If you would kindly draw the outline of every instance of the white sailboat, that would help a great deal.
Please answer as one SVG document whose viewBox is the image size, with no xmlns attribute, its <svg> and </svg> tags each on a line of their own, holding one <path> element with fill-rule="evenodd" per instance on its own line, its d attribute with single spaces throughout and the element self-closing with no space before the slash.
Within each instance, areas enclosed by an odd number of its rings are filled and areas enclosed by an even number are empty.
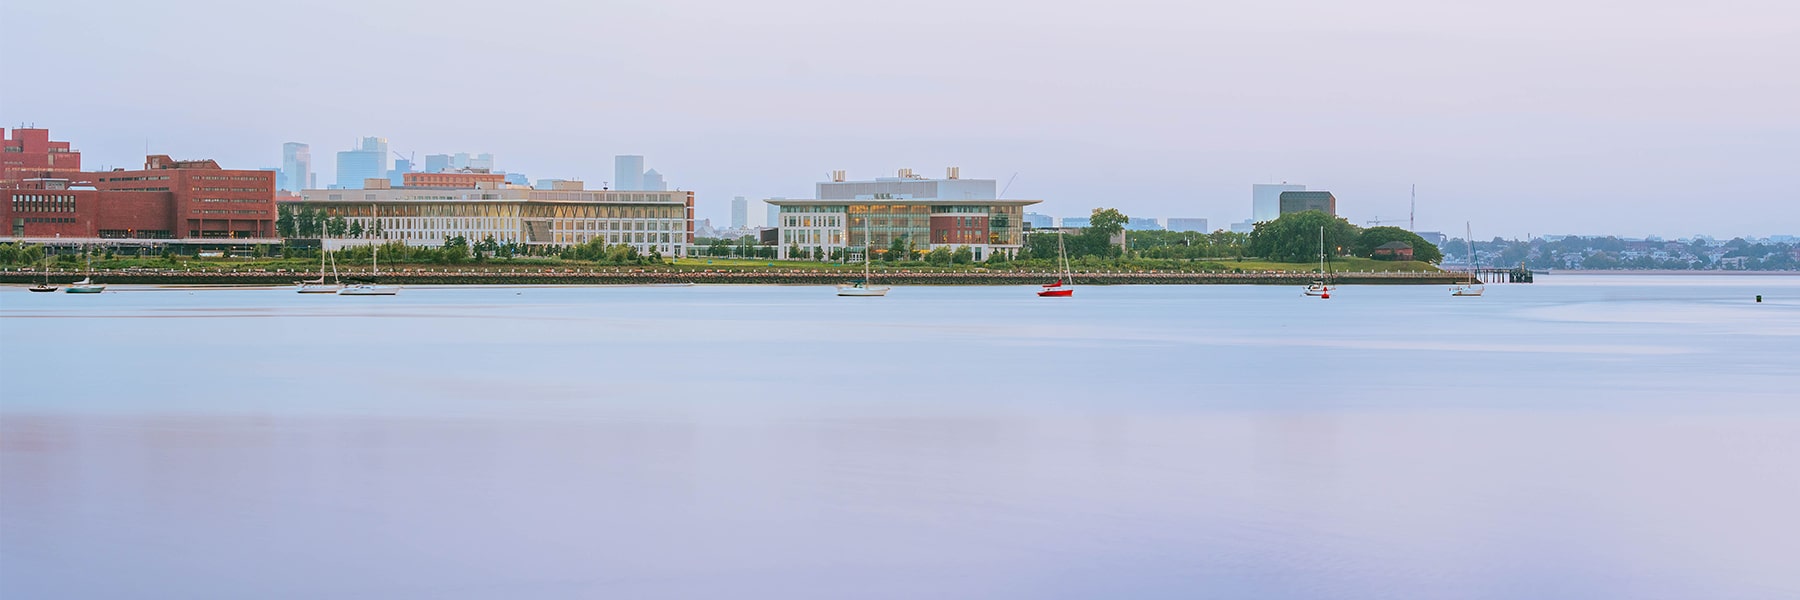
<svg viewBox="0 0 1800 600">
<path fill-rule="evenodd" d="M 1327 278 L 1325 262 L 1326 254 L 1324 232 L 1324 227 L 1320 226 L 1320 250 L 1319 254 L 1320 260 L 1320 265 L 1319 269 L 1320 279 L 1316 280 L 1307 286 L 1303 293 L 1307 296 L 1329 298 L 1330 288 Z"/>
<path fill-rule="evenodd" d="M 305 294 L 334 294 L 345 287 L 338 279 L 333 258 L 331 265 L 332 283 L 326 283 L 326 261 L 330 253 L 326 251 L 322 243 L 320 248 L 321 256 L 321 268 L 318 278 L 297 282 L 295 292 Z"/>
<path fill-rule="evenodd" d="M 401 286 L 387 285 L 379 285 L 370 280 L 370 282 L 353 284 L 336 291 L 336 295 L 351 296 L 386 296 L 397 295 Z M 378 262 L 378 246 L 372 246 L 372 268 L 371 279 L 379 275 Z"/>
<path fill-rule="evenodd" d="M 1479 297 L 1484 293 L 1485 287 L 1476 277 L 1478 262 L 1472 248 L 1472 234 L 1469 224 L 1465 222 L 1465 241 L 1469 267 L 1469 281 L 1450 288 L 1453 297 Z"/>
<path fill-rule="evenodd" d="M 1059 264 L 1061 271 L 1059 278 L 1052 283 L 1043 285 L 1037 293 L 1038 297 L 1071 297 L 1074 290 L 1072 284 L 1072 273 L 1066 255 L 1063 233 L 1059 229 L 1058 234 Z"/>
<path fill-rule="evenodd" d="M 870 260 L 871 248 L 869 244 L 870 239 L 867 232 L 867 217 L 864 217 L 865 223 L 865 247 L 863 255 L 864 272 L 862 279 L 838 286 L 837 295 L 843 297 L 871 297 L 884 296 L 891 288 L 884 286 L 870 286 Z"/>
<path fill-rule="evenodd" d="M 102 293 L 106 286 L 92 281 L 91 255 L 84 246 L 84 256 L 87 260 L 84 278 L 76 282 L 71 283 L 68 287 L 64 289 L 64 293 L 79 294 L 95 294 Z"/>
</svg>

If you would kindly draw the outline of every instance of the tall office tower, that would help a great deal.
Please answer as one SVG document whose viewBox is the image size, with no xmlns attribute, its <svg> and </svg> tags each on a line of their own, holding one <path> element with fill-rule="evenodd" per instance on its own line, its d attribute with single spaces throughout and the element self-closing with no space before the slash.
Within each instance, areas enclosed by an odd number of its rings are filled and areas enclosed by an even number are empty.
<svg viewBox="0 0 1800 600">
<path fill-rule="evenodd" d="M 302 143 L 289 142 L 283 144 L 283 159 L 281 172 L 285 177 L 285 182 L 280 189 L 296 193 L 310 186 L 314 180 L 309 145 Z"/>
<path fill-rule="evenodd" d="M 779 206 L 774 204 L 768 204 L 766 214 L 765 227 L 779 227 Z"/>
<path fill-rule="evenodd" d="M 467 167 L 471 169 L 493 172 L 495 163 L 493 155 L 489 153 L 482 153 L 469 158 Z"/>
<path fill-rule="evenodd" d="M 642 155 L 617 155 L 615 158 L 614 189 L 627 191 L 642 190 L 644 172 Z"/>
<path fill-rule="evenodd" d="M 388 175 L 387 159 L 388 151 L 388 143 L 385 138 L 375 137 L 364 137 L 360 149 L 337 152 L 337 186 L 346 189 L 363 189 L 365 179 L 386 179 Z"/>
<path fill-rule="evenodd" d="M 642 189 L 646 191 L 666 191 L 667 188 L 666 183 L 662 175 L 654 169 L 650 169 L 644 173 L 642 183 Z"/>
<path fill-rule="evenodd" d="M 1023 214 L 1023 222 L 1035 229 L 1046 229 L 1053 228 L 1055 220 L 1052 216 L 1031 212 L 1027 212 Z"/>
<path fill-rule="evenodd" d="M 747 199 L 743 196 L 735 196 L 732 202 L 731 209 L 731 227 L 734 229 L 742 229 L 747 227 Z"/>
<path fill-rule="evenodd" d="M 425 160 L 424 172 L 431 173 L 439 173 L 447 171 L 451 169 L 451 165 L 452 157 L 447 154 L 435 154 L 433 155 L 428 155 Z"/>
<path fill-rule="evenodd" d="M 394 161 L 394 166 L 390 173 L 389 178 L 392 186 L 400 186 L 404 185 L 404 173 L 413 172 L 413 166 L 411 160 L 396 158 Z"/>
<path fill-rule="evenodd" d="M 1303 191 L 1307 188 L 1303 185 L 1282 183 L 1284 184 L 1252 184 L 1253 212 L 1251 220 L 1255 222 L 1272 221 L 1280 216 L 1280 193 L 1288 191 Z"/>
</svg>

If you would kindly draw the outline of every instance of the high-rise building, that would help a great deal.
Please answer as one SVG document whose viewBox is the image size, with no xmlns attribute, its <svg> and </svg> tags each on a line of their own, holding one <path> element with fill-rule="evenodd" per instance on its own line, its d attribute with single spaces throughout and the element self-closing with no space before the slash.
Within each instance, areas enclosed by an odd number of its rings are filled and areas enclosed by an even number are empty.
<svg viewBox="0 0 1800 600">
<path fill-rule="evenodd" d="M 666 191 L 667 185 L 662 175 L 654 169 L 650 169 L 644 173 L 642 183 L 642 189 L 648 191 Z"/>
<path fill-rule="evenodd" d="M 1061 220 L 1061 227 L 1066 229 L 1069 228 L 1085 228 L 1091 225 L 1091 217 L 1063 217 Z"/>
<path fill-rule="evenodd" d="M 1125 229 L 1133 231 L 1145 231 L 1160 230 L 1163 228 L 1158 219 L 1145 217 L 1128 217 L 1128 221 L 1125 225 Z"/>
<path fill-rule="evenodd" d="M 1283 192 L 1292 191 L 1303 191 L 1307 188 L 1303 185 L 1282 183 L 1284 184 L 1253 184 L 1252 188 L 1253 204 L 1253 212 L 1251 220 L 1255 222 L 1270 221 L 1278 218 L 1283 211 L 1281 209 L 1280 196 Z"/>
<path fill-rule="evenodd" d="M 1169 218 L 1166 226 L 1169 231 L 1189 232 L 1208 233 L 1208 220 L 1204 218 Z"/>
<path fill-rule="evenodd" d="M 447 154 L 435 154 L 426 156 L 424 168 L 424 172 L 431 173 L 437 173 L 451 170 L 452 156 Z"/>
<path fill-rule="evenodd" d="M 1285 214 L 1317 210 L 1336 217 L 1336 198 L 1328 191 L 1284 191 L 1279 196 L 1279 202 L 1280 214 Z"/>
<path fill-rule="evenodd" d="M 1053 216 L 1030 212 L 1026 212 L 1023 216 L 1024 223 L 1034 229 L 1046 229 L 1053 228 L 1055 220 Z"/>
<path fill-rule="evenodd" d="M 308 187 L 313 180 L 312 164 L 309 144 L 289 142 L 283 144 L 283 159 L 280 171 L 282 182 L 278 189 L 296 193 Z"/>
<path fill-rule="evenodd" d="M 615 168 L 613 189 L 624 191 L 643 190 L 644 164 L 643 155 L 616 155 L 615 160 Z"/>
<path fill-rule="evenodd" d="M 404 176 L 408 173 L 415 172 L 411 161 L 407 159 L 396 158 L 394 161 L 394 166 L 390 173 L 390 184 L 396 186 L 404 185 Z"/>
<path fill-rule="evenodd" d="M 743 196 L 735 196 L 732 202 L 731 209 L 731 228 L 736 229 L 743 229 L 747 227 L 747 199 Z"/>
<path fill-rule="evenodd" d="M 764 226 L 772 228 L 778 227 L 780 222 L 779 215 L 780 207 L 765 199 L 766 207 L 766 213 Z M 772 200 L 781 200 L 785 198 L 773 198 Z"/>
<path fill-rule="evenodd" d="M 362 189 L 365 179 L 387 179 L 389 173 L 387 158 L 389 150 L 387 139 L 378 137 L 364 137 L 359 149 L 337 152 L 337 187 L 345 189 Z"/>
</svg>

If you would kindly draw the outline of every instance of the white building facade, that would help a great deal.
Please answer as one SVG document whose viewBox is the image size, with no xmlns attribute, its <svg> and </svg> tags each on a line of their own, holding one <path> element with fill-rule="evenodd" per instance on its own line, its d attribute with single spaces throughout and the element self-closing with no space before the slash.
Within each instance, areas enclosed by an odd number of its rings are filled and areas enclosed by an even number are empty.
<svg viewBox="0 0 1800 600">
<path fill-rule="evenodd" d="M 329 217 L 343 216 L 348 223 L 360 225 L 363 237 L 373 242 L 400 241 L 409 245 L 440 246 L 446 238 L 460 236 L 475 244 L 492 235 L 496 242 L 541 246 L 571 246 L 598 240 L 607 244 L 627 244 L 645 254 L 654 251 L 673 258 L 686 256 L 693 239 L 693 192 L 638 192 L 572 189 L 544 190 L 514 186 L 485 189 L 457 189 L 414 187 L 355 190 L 305 190 L 298 201 L 282 203 L 282 211 L 310 207 Z"/>
</svg>

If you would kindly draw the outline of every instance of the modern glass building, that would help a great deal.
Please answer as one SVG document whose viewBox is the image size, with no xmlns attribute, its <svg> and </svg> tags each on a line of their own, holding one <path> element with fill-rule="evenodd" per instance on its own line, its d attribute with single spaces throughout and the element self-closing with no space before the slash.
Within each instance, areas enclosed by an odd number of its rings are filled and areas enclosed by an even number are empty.
<svg viewBox="0 0 1800 600">
<path fill-rule="evenodd" d="M 898 240 L 915 250 L 928 251 L 937 247 L 969 247 L 979 262 L 997 254 L 1014 254 L 1022 243 L 1024 207 L 1041 201 L 996 199 L 994 180 L 963 180 L 956 168 L 950 168 L 945 179 L 926 179 L 902 169 L 898 177 L 861 181 L 846 181 L 841 170 L 833 173 L 833 181 L 816 183 L 816 199 L 769 199 L 764 201 L 779 210 L 773 225 L 779 229 L 779 257 L 791 259 L 797 250 L 812 256 L 829 256 L 840 249 L 871 247 L 880 257 Z"/>
<path fill-rule="evenodd" d="M 364 137 L 358 149 L 338 152 L 336 177 L 337 187 L 345 189 L 361 189 L 366 179 L 386 179 L 389 175 L 387 158 L 388 154 L 388 143 L 385 138 L 375 137 Z"/>
<path fill-rule="evenodd" d="M 1252 188 L 1253 202 L 1253 213 L 1251 221 L 1256 222 L 1271 221 L 1279 217 L 1281 210 L 1280 196 L 1283 192 L 1294 191 L 1306 191 L 1304 185 L 1282 183 L 1284 184 L 1253 184 Z"/>
<path fill-rule="evenodd" d="M 1172 218 L 1167 219 L 1167 227 L 1168 231 L 1189 232 L 1208 233 L 1208 219 L 1204 218 Z"/>
</svg>

